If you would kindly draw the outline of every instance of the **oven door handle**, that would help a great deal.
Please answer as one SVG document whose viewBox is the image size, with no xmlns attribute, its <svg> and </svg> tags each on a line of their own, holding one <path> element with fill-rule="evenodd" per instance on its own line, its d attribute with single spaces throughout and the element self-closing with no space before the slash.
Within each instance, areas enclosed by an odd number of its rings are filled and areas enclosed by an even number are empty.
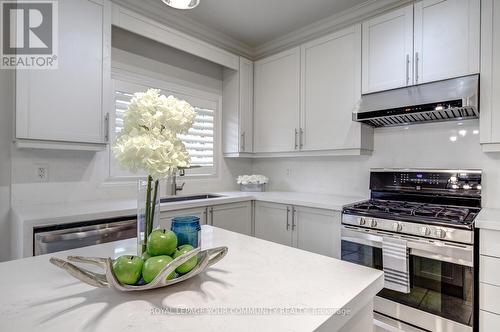
<svg viewBox="0 0 500 332">
<path fill-rule="evenodd" d="M 442 261 L 449 262 L 455 264 L 473 267 L 473 260 L 474 254 L 472 245 L 464 245 L 448 243 L 440 241 L 429 241 L 425 240 L 411 239 L 404 237 L 400 237 L 406 241 L 411 255 Z M 343 240 L 373 247 L 382 248 L 384 238 L 399 238 L 391 234 L 381 234 L 374 231 L 364 229 L 354 228 L 343 226 L 341 233 L 341 239 Z"/>
</svg>

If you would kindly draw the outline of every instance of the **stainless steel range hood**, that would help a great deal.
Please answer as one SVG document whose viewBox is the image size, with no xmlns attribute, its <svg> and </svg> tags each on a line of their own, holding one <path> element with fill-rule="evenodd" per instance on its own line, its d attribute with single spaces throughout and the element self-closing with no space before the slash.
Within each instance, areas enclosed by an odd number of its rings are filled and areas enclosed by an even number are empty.
<svg viewBox="0 0 500 332">
<path fill-rule="evenodd" d="M 359 104 L 353 115 L 353 120 L 367 124 L 373 127 L 380 127 L 401 126 L 416 123 L 472 119 L 479 117 L 478 101 L 479 97 L 479 75 L 473 75 L 458 78 L 376 93 L 363 95 Z"/>
</svg>

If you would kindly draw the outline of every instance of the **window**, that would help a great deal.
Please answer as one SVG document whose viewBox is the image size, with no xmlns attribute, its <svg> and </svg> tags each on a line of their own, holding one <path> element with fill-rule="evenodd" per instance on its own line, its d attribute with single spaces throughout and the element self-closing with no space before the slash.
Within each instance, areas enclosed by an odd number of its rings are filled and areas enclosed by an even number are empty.
<svg viewBox="0 0 500 332">
<path fill-rule="evenodd" d="M 134 93 L 145 91 L 150 88 L 157 88 L 161 90 L 161 93 L 167 96 L 172 95 L 180 99 L 185 100 L 193 106 L 197 114 L 193 126 L 186 135 L 179 135 L 191 157 L 191 165 L 195 167 L 187 172 L 187 175 L 212 175 L 216 174 L 216 134 L 216 119 L 218 104 L 218 96 L 212 96 L 208 93 L 191 89 L 179 87 L 172 88 L 167 82 L 152 81 L 138 83 L 115 78 L 114 83 L 114 96 L 115 114 L 110 117 L 111 129 L 111 142 L 115 141 L 117 136 L 121 131 L 123 127 L 123 118 Z M 113 178 L 128 178 L 142 176 L 147 174 L 134 174 L 123 168 L 119 165 L 111 152 L 110 159 L 110 176 Z"/>
</svg>

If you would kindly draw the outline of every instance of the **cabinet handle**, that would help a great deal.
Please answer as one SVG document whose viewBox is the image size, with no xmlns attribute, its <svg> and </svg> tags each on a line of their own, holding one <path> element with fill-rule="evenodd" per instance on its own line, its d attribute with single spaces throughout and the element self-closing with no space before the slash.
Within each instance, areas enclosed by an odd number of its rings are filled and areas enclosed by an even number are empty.
<svg viewBox="0 0 500 332">
<path fill-rule="evenodd" d="M 212 206 L 210 209 L 210 220 L 212 227 L 214 223 L 214 211 Z"/>
<path fill-rule="evenodd" d="M 298 131 L 299 130 L 295 129 L 294 145 L 294 149 L 297 150 L 299 145 L 298 142 Z"/>
<path fill-rule="evenodd" d="M 105 142 L 109 142 L 109 131 L 110 121 L 110 117 L 109 113 L 106 113 L 104 120 L 105 122 L 105 134 L 104 136 Z"/>
<path fill-rule="evenodd" d="M 287 206 L 287 210 L 286 223 L 286 229 L 288 232 L 290 228 L 289 217 L 290 211 L 290 207 Z"/>
<path fill-rule="evenodd" d="M 299 148 L 302 149 L 304 144 L 303 143 L 304 130 L 301 127 L 300 130 L 300 135 L 299 144 Z"/>
<path fill-rule="evenodd" d="M 408 53 L 406 56 L 406 85 L 408 86 L 410 82 L 410 56 Z"/>
<path fill-rule="evenodd" d="M 245 144 L 246 142 L 245 143 L 246 136 L 244 131 L 241 135 L 241 151 L 244 152 L 245 150 Z"/>
<path fill-rule="evenodd" d="M 419 52 L 416 52 L 415 55 L 415 80 L 418 85 L 419 79 L 419 60 L 420 62 L 419 56 Z"/>
<path fill-rule="evenodd" d="M 292 216 L 292 231 L 294 231 L 296 227 L 296 214 L 297 210 L 294 208 L 293 207 Z"/>
</svg>

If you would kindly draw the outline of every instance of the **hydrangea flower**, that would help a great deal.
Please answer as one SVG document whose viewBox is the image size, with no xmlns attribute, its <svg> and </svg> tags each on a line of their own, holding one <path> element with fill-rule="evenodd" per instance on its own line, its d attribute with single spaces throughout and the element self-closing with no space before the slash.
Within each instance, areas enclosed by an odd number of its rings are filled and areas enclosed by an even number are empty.
<svg viewBox="0 0 500 332">
<path fill-rule="evenodd" d="M 179 168 L 189 167 L 190 157 L 184 145 L 177 135 L 187 133 L 193 124 L 196 114 L 192 106 L 188 103 L 171 96 L 160 95 L 160 90 L 150 89 L 145 92 L 135 93 L 124 116 L 124 127 L 117 139 L 113 149 L 116 158 L 120 164 L 133 172 L 144 170 L 155 180 L 169 176 Z"/>
</svg>

